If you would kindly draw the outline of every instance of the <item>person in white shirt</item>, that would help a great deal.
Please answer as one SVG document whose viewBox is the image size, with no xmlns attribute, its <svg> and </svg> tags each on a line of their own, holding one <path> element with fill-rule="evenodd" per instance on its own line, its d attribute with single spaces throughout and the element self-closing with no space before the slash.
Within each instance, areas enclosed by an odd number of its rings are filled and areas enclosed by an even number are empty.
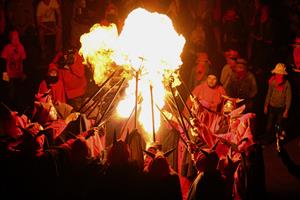
<svg viewBox="0 0 300 200">
<path fill-rule="evenodd" d="M 61 42 L 62 34 L 62 29 L 61 14 L 59 0 L 40 0 L 37 7 L 37 13 L 36 11 L 37 20 L 39 35 L 40 43 L 43 56 L 47 56 L 45 52 L 47 48 L 46 43 L 46 38 L 47 36 L 51 36 L 55 38 L 55 51 L 57 52 L 61 50 L 62 46 L 61 47 L 62 41 Z"/>
</svg>

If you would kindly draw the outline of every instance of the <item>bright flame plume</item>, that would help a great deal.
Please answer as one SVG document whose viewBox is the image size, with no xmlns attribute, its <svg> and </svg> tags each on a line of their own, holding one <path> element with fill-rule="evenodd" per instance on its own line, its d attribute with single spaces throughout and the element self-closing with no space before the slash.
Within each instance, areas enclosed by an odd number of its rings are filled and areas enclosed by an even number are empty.
<svg viewBox="0 0 300 200">
<path fill-rule="evenodd" d="M 80 54 L 83 56 L 85 64 L 88 64 L 92 66 L 94 71 L 94 79 L 97 84 L 102 83 L 108 74 L 109 75 L 113 71 L 115 67 L 112 58 L 113 54 L 115 54 L 116 49 L 116 45 L 118 38 L 118 33 L 117 28 L 115 24 L 111 24 L 108 26 L 102 26 L 99 24 L 95 24 L 90 30 L 90 32 L 83 34 L 80 38 L 81 45 Z"/>
<path fill-rule="evenodd" d="M 97 84 L 103 81 L 107 75 L 106 73 L 114 70 L 113 67 L 121 67 L 128 71 L 133 75 L 139 72 L 139 79 L 138 84 L 139 90 L 139 94 L 142 98 L 139 120 L 140 123 L 148 134 L 152 132 L 151 111 L 150 84 L 153 88 L 154 103 L 163 108 L 166 95 L 165 83 L 167 83 L 171 74 L 177 72 L 182 62 L 180 57 L 185 43 L 184 37 L 176 32 L 170 19 L 165 15 L 157 13 L 151 13 L 141 7 L 132 11 L 126 19 L 122 31 L 118 37 L 116 27 L 112 25 L 108 27 L 104 27 L 99 25 L 94 25 L 91 29 L 89 33 L 84 34 L 81 38 L 82 47 L 80 51 L 86 62 L 93 66 L 95 74 L 94 78 Z M 128 87 L 126 90 L 126 97 L 119 102 L 117 109 L 119 115 L 128 118 L 135 105 L 135 86 L 136 82 L 134 76 L 131 76 L 132 79 L 128 81 Z M 159 110 L 155 107 L 154 111 L 156 132 L 160 126 L 160 115 Z"/>
</svg>

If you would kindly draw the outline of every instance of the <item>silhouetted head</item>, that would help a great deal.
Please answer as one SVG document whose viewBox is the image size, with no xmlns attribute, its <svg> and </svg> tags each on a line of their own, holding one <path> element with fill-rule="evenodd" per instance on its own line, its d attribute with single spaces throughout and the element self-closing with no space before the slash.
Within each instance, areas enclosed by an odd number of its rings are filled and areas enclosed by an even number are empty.
<svg viewBox="0 0 300 200">
<path fill-rule="evenodd" d="M 175 148 L 171 150 L 166 152 L 165 153 L 159 150 L 156 151 L 156 153 L 152 153 L 148 151 L 144 151 L 146 154 L 152 158 L 152 160 L 149 164 L 148 169 L 149 174 L 150 174 L 156 177 L 164 177 L 170 174 L 171 169 L 169 164 L 167 160 L 167 158 L 175 149 Z"/>
<path fill-rule="evenodd" d="M 237 160 L 237 159 L 232 158 L 232 152 L 230 147 L 230 150 L 227 156 L 219 161 L 218 165 L 218 169 L 220 170 L 222 174 L 228 178 L 233 178 L 233 175 L 237 168 L 239 163 L 240 163 L 240 159 Z"/>
<path fill-rule="evenodd" d="M 111 166 L 112 165 L 119 165 L 117 166 L 126 165 L 129 161 L 130 155 L 130 151 L 129 147 L 127 143 L 121 140 L 117 140 L 117 137 L 116 132 L 114 132 L 113 143 L 110 149 L 109 148 L 108 157 L 107 159 Z"/>
<path fill-rule="evenodd" d="M 23 154 L 28 155 L 37 155 L 43 152 L 43 151 L 45 136 L 46 135 L 42 134 L 41 135 L 43 128 L 40 124 L 36 123 L 31 123 L 25 128 L 20 128 L 23 132 L 22 139 L 22 141 L 17 147 Z"/>
<path fill-rule="evenodd" d="M 207 172 L 215 170 L 217 168 L 219 159 L 218 155 L 216 152 L 216 151 L 208 149 L 200 149 L 201 153 L 199 153 L 196 159 L 195 164 L 198 171 L 203 172 Z"/>
<path fill-rule="evenodd" d="M 209 149 L 200 149 L 200 151 L 195 160 L 195 165 L 198 171 L 202 172 L 206 172 L 213 171 L 217 169 L 219 159 L 218 155 L 215 150 L 219 142 L 220 141 L 217 141 L 214 146 Z"/>
<path fill-rule="evenodd" d="M 86 140 L 84 137 L 79 137 L 71 144 L 70 157 L 70 161 L 74 163 L 81 163 L 90 158 L 91 153 Z"/>
</svg>

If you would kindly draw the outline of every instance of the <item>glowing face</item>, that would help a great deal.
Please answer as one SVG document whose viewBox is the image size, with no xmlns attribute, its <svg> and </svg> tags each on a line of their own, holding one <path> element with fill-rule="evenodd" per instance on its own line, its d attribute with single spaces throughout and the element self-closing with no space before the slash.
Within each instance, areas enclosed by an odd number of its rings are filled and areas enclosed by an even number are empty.
<svg viewBox="0 0 300 200">
<path fill-rule="evenodd" d="M 227 100 L 223 108 L 223 112 L 225 113 L 229 113 L 233 111 L 235 107 L 234 106 L 233 102 L 229 100 Z"/>
<path fill-rule="evenodd" d="M 208 75 L 207 79 L 207 83 L 210 88 L 214 88 L 217 84 L 217 77 L 214 75 Z"/>
</svg>

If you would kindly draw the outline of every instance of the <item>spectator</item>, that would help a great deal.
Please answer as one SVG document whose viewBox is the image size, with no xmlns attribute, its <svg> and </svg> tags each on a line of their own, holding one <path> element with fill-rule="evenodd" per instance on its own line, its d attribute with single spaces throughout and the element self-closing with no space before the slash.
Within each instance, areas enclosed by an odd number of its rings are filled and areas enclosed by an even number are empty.
<svg viewBox="0 0 300 200">
<path fill-rule="evenodd" d="M 71 45 L 76 47 L 79 48 L 80 46 L 80 37 L 83 33 L 88 32 L 91 27 L 95 24 L 100 22 L 104 17 L 105 8 L 107 3 L 106 0 L 75 0 L 74 3 L 73 14 L 71 20 Z"/>
<path fill-rule="evenodd" d="M 222 70 L 220 80 L 220 82 L 226 90 L 228 83 L 230 79 L 233 74 L 234 69 L 235 71 L 236 62 L 239 57 L 239 55 L 238 51 L 230 49 L 226 52 L 225 53 L 226 63 Z"/>
<path fill-rule="evenodd" d="M 8 101 L 13 103 L 14 104 L 18 105 L 18 100 L 21 99 L 16 96 L 22 91 L 22 83 L 26 77 L 26 76 L 23 70 L 23 60 L 26 59 L 26 54 L 24 48 L 19 39 L 19 35 L 17 31 L 12 31 L 9 33 L 9 37 L 10 43 L 6 45 L 2 51 L 1 56 L 5 61 L 6 65 L 6 69 L 3 73 L 2 75 L 2 79 L 8 83 Z"/>
<path fill-rule="evenodd" d="M 21 0 L 23 1 L 15 0 L 9 0 L 11 1 L 7 1 L 6 5 L 7 25 L 10 30 L 12 28 L 17 30 L 20 35 L 20 38 L 23 38 L 30 31 L 34 28 L 34 22 L 35 24 L 34 16 L 34 12 L 33 1 L 31 0 Z"/>
<path fill-rule="evenodd" d="M 270 135 L 272 131 L 272 127 L 274 127 L 276 123 L 281 127 L 282 127 L 283 123 L 283 119 L 288 117 L 288 113 L 291 103 L 292 96 L 291 91 L 291 87 L 289 82 L 285 77 L 287 74 L 285 64 L 279 63 L 278 63 L 272 71 L 274 75 L 270 78 L 268 92 L 265 101 L 264 109 L 264 113 L 268 115 L 267 118 L 266 133 Z"/>
<path fill-rule="evenodd" d="M 206 52 L 199 52 L 196 56 L 196 58 L 194 64 L 195 65 L 191 71 L 195 72 L 193 73 L 191 73 L 189 78 L 189 82 L 190 88 L 193 88 L 206 80 L 207 74 L 207 70 L 209 69 L 210 65 L 211 64 L 209 60 L 208 55 Z"/>
<path fill-rule="evenodd" d="M 253 36 L 253 44 L 251 60 L 252 60 L 255 69 L 256 69 L 260 72 L 264 72 L 262 73 L 268 72 L 271 68 L 270 64 L 272 60 L 270 55 L 272 55 L 273 47 L 273 27 L 272 20 L 270 17 L 270 9 L 268 5 L 262 5 L 259 11 L 259 15 L 256 19 L 253 29 L 252 38 Z"/>
<path fill-rule="evenodd" d="M 226 89 L 226 93 L 231 97 L 243 99 L 245 100 L 242 102 L 246 104 L 246 108 L 245 112 L 248 112 L 253 110 L 253 100 L 255 97 L 257 93 L 257 86 L 255 77 L 252 72 L 248 71 L 247 64 L 246 60 L 242 59 L 237 59 L 237 62 L 236 69 L 234 72 L 234 76 L 232 76 L 230 80 Z"/>
<path fill-rule="evenodd" d="M 118 11 L 118 9 L 115 4 L 111 3 L 109 3 L 106 7 L 104 15 L 104 17 L 101 21 L 101 25 L 105 25 L 107 26 L 111 23 L 117 24 L 116 25 L 119 31 L 121 30 L 121 22 L 119 18 Z"/>
<path fill-rule="evenodd" d="M 243 32 L 243 26 L 242 21 L 235 6 L 230 6 L 225 12 L 223 16 L 222 22 L 222 26 L 223 34 L 222 36 L 223 48 L 228 49 L 226 48 L 232 47 L 236 48 L 241 48 Z"/>
<path fill-rule="evenodd" d="M 191 33 L 189 37 L 190 45 L 190 49 L 188 50 L 192 53 L 190 54 L 196 54 L 197 51 L 205 51 L 207 49 L 206 38 L 206 33 L 205 33 L 203 25 L 199 24 L 197 24 L 191 32 Z"/>
<path fill-rule="evenodd" d="M 214 111 L 217 111 L 219 106 L 222 101 L 222 95 L 226 95 L 224 88 L 218 84 L 218 77 L 217 73 L 213 70 L 209 69 L 207 73 L 208 77 L 207 75 L 206 81 L 195 87 L 195 88 L 192 92 L 194 96 L 198 98 L 201 104 L 205 107 Z M 191 101 L 190 103 L 188 100 L 187 105 L 191 106 Z"/>
<path fill-rule="evenodd" d="M 71 23 L 70 16 L 72 16 L 75 1 L 73 0 L 62 0 L 61 3 L 62 24 L 62 40 L 63 44 L 62 47 L 64 48 L 70 45 L 71 31 Z"/>
<path fill-rule="evenodd" d="M 36 14 L 39 34 L 40 43 L 43 57 L 45 58 L 47 56 L 51 56 L 54 52 L 46 52 L 49 48 L 48 44 L 49 46 L 54 36 L 54 43 L 55 45 L 54 49 L 56 53 L 57 52 L 61 50 L 61 46 L 62 42 L 61 40 L 62 34 L 62 22 L 59 2 L 56 0 L 41 0 L 38 5 L 37 8 Z"/>
<path fill-rule="evenodd" d="M 204 37 L 205 36 L 204 40 L 205 44 L 200 45 L 205 47 L 205 51 L 209 53 L 209 55 L 213 57 L 216 56 L 216 51 L 220 51 L 221 50 L 220 41 L 220 30 L 218 26 L 216 26 L 218 22 L 217 23 L 218 20 L 216 16 L 214 16 L 214 9 L 218 11 L 218 6 L 216 5 L 217 1 L 214 1 L 203 0 L 199 1 L 190 1 L 186 3 L 187 8 L 190 15 L 190 19 L 188 23 L 194 25 L 191 27 L 196 27 L 199 23 L 201 27 L 202 30 L 198 32 L 200 33 L 204 32 Z M 200 36 L 200 38 L 203 37 L 203 36 Z"/>
</svg>

